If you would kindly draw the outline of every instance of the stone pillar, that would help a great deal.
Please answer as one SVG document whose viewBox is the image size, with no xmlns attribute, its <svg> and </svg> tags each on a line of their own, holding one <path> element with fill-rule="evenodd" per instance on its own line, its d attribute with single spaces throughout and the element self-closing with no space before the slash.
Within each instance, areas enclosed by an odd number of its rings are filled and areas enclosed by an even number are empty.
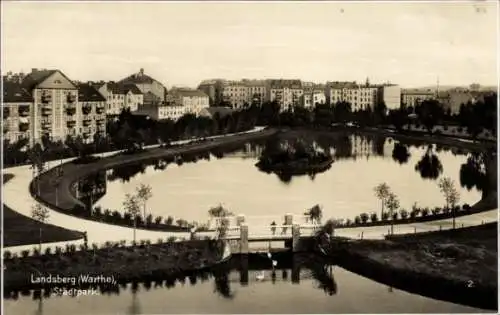
<svg viewBox="0 0 500 315">
<path fill-rule="evenodd" d="M 238 215 L 236 218 L 236 224 L 237 226 L 241 226 L 245 221 L 245 216 L 243 215 Z"/>
<path fill-rule="evenodd" d="M 248 226 L 244 224 L 243 223 L 240 227 L 240 254 L 248 254 L 249 250 L 248 238 L 249 236 L 248 230 Z"/>
<path fill-rule="evenodd" d="M 293 215 L 291 214 L 286 214 L 284 218 L 284 225 L 292 225 L 293 223 Z"/>
<path fill-rule="evenodd" d="M 300 239 L 300 225 L 296 224 L 295 223 L 292 227 L 292 251 L 295 252 L 298 250 Z"/>
</svg>

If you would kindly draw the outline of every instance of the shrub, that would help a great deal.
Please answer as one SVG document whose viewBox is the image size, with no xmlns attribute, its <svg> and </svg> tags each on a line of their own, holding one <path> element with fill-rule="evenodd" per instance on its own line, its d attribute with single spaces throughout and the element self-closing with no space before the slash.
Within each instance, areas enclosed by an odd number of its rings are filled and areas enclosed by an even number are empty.
<svg viewBox="0 0 500 315">
<path fill-rule="evenodd" d="M 131 245 L 135 247 L 136 245 L 137 247 L 137 241 L 133 240 L 131 243 Z"/>
<path fill-rule="evenodd" d="M 151 240 L 147 239 L 146 241 L 145 239 L 145 244 L 147 245 L 151 245 Z"/>
<path fill-rule="evenodd" d="M 87 250 L 87 246 L 84 244 L 80 244 L 79 246 L 79 250 L 82 251 L 86 251 Z"/>
<path fill-rule="evenodd" d="M 460 206 L 456 205 L 458 206 L 454 206 L 453 209 L 453 211 L 456 213 L 460 211 Z"/>
<path fill-rule="evenodd" d="M 29 256 L 30 252 L 29 250 L 23 250 L 21 253 L 21 257 L 25 258 Z"/>
<path fill-rule="evenodd" d="M 95 251 L 97 251 L 99 248 L 97 243 L 92 243 L 92 249 Z"/>
<path fill-rule="evenodd" d="M 431 210 L 431 211 L 433 215 L 436 215 L 440 213 L 442 209 L 438 207 L 436 207 Z"/>
<path fill-rule="evenodd" d="M 169 243 L 171 243 L 175 242 L 176 238 L 177 237 L 172 236 L 168 238 L 167 241 Z"/>
<path fill-rule="evenodd" d="M 397 220 L 398 218 L 398 212 L 396 211 L 392 213 L 392 220 Z"/>
<path fill-rule="evenodd" d="M 33 249 L 33 256 L 37 256 L 36 257 L 40 256 L 40 254 L 41 254 L 39 249 L 36 247 L 34 248 Z"/>
<path fill-rule="evenodd" d="M 132 217 L 131 219 L 131 214 L 127 212 L 125 214 L 124 212 L 123 218 L 126 223 L 131 223 Z"/>
<path fill-rule="evenodd" d="M 367 223 L 368 219 L 369 219 L 369 215 L 366 213 L 361 213 L 360 216 L 362 223 Z"/>
<path fill-rule="evenodd" d="M 127 242 L 125 241 L 127 240 L 120 240 L 119 243 L 121 247 L 125 247 Z"/>
<path fill-rule="evenodd" d="M 150 226 L 153 222 L 153 217 L 150 213 L 146 218 L 146 225 Z"/>
<path fill-rule="evenodd" d="M 12 257 L 12 253 L 9 251 L 7 250 L 5 251 L 3 256 L 5 260 L 13 258 Z"/>
<path fill-rule="evenodd" d="M 451 211 L 452 210 L 448 207 L 444 207 L 443 209 L 443 213 L 450 213 Z"/>
<path fill-rule="evenodd" d="M 63 247 L 56 246 L 55 249 L 55 254 L 60 255 L 61 255 L 63 251 L 62 248 Z"/>
<path fill-rule="evenodd" d="M 112 213 L 111 213 L 110 209 L 106 209 L 104 212 L 104 216 L 108 218 L 110 217 Z"/>
<path fill-rule="evenodd" d="M 389 213 L 387 212 L 383 212 L 382 217 L 382 221 L 387 221 L 389 218 Z"/>
<path fill-rule="evenodd" d="M 157 244 L 162 244 L 163 243 L 163 239 L 162 238 L 158 238 L 157 240 Z"/>
<path fill-rule="evenodd" d="M 347 226 L 353 225 L 352 224 L 352 220 L 350 219 L 346 219 L 345 224 Z"/>
<path fill-rule="evenodd" d="M 112 212 L 112 217 L 114 222 L 117 223 L 115 222 L 120 222 L 122 220 L 122 216 L 121 213 L 115 210 L 115 211 Z"/>
<path fill-rule="evenodd" d="M 155 218 L 155 222 L 157 225 L 161 224 L 162 220 L 163 220 L 162 216 L 158 216 Z"/>
<path fill-rule="evenodd" d="M 102 215 L 102 207 L 100 206 L 96 206 L 94 209 L 94 215 L 98 217 Z"/>
<path fill-rule="evenodd" d="M 399 212 L 401 218 L 403 219 L 407 219 L 409 215 L 409 212 L 405 209 L 400 209 Z"/>
<path fill-rule="evenodd" d="M 421 210 L 421 213 L 423 217 L 426 217 L 429 213 L 429 208 L 425 208 Z"/>
<path fill-rule="evenodd" d="M 360 224 L 361 222 L 361 217 L 360 216 L 356 216 L 354 219 L 354 223 L 356 224 Z"/>
<path fill-rule="evenodd" d="M 463 132 L 463 127 L 459 126 L 457 129 L 458 132 L 461 133 Z"/>
<path fill-rule="evenodd" d="M 173 224 L 174 218 L 172 216 L 168 216 L 165 220 L 165 224 L 167 225 L 171 225 Z"/>
<path fill-rule="evenodd" d="M 376 222 L 378 221 L 378 217 L 376 212 L 372 212 L 370 215 L 370 218 L 371 222 Z"/>
<path fill-rule="evenodd" d="M 469 204 L 465 204 L 462 206 L 462 210 L 465 211 L 469 211 L 471 210 L 471 206 Z"/>
</svg>

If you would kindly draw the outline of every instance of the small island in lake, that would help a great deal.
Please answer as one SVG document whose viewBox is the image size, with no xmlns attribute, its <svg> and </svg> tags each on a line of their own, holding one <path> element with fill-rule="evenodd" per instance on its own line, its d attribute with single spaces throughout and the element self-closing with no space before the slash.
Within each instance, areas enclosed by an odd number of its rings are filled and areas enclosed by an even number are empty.
<svg viewBox="0 0 500 315">
<path fill-rule="evenodd" d="M 269 173 L 273 172 L 279 175 L 310 175 L 325 171 L 330 168 L 331 164 L 333 163 L 333 159 L 331 155 L 322 151 L 316 150 L 312 144 L 308 144 L 299 138 L 292 141 L 286 141 L 272 140 L 267 143 L 256 165 L 260 170 Z"/>
</svg>

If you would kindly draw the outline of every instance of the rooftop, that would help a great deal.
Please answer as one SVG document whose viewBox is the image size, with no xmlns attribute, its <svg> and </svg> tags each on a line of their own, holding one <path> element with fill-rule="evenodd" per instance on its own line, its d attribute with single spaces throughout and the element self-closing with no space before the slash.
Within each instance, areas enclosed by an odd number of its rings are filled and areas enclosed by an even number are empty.
<svg viewBox="0 0 500 315">
<path fill-rule="evenodd" d="M 32 96 L 20 83 L 14 82 L 3 81 L 3 92 L 2 103 L 13 103 L 28 102 L 32 102 L 33 100 Z"/>
<path fill-rule="evenodd" d="M 84 83 L 78 85 L 78 97 L 79 101 L 94 101 L 101 102 L 106 101 L 106 98 L 90 83 Z"/>
</svg>

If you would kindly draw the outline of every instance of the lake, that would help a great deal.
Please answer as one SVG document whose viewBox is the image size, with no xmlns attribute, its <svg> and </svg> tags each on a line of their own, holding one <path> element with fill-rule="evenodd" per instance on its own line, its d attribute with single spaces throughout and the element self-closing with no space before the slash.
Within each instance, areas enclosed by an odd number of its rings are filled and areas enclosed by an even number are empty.
<svg viewBox="0 0 500 315">
<path fill-rule="evenodd" d="M 106 193 L 101 195 L 96 205 L 113 210 L 120 209 L 126 193 L 133 193 L 140 183 L 152 186 L 152 197 L 147 203 L 148 213 L 165 218 L 169 216 L 189 221 L 206 222 L 208 218 L 208 209 L 221 204 L 235 214 L 243 214 L 266 225 L 281 218 L 285 213 L 300 214 L 316 204 L 322 205 L 323 218 L 351 219 L 363 212 L 376 212 L 380 215 L 380 202 L 374 194 L 374 187 L 385 181 L 399 198 L 401 207 L 409 210 L 416 203 L 421 207 L 445 206 L 445 200 L 438 187 L 438 179 L 447 176 L 454 180 L 460 192 L 460 203 L 474 204 L 482 197 L 479 189 L 461 176 L 461 169 L 468 159 L 468 153 L 455 149 L 396 141 L 385 137 L 348 134 L 336 134 L 332 136 L 306 139 L 315 149 L 330 152 L 334 158 L 331 168 L 325 172 L 309 176 L 295 176 L 291 178 L 281 178 L 274 174 L 269 174 L 259 171 L 255 165 L 268 142 L 251 143 L 198 158 L 195 163 L 170 163 L 163 161 L 154 161 L 107 171 Z M 415 169 L 426 155 L 435 157 L 440 165 L 429 165 Z M 281 139 L 281 144 L 286 143 L 287 139 Z M 249 224 L 257 224 L 248 219 Z"/>
</svg>

